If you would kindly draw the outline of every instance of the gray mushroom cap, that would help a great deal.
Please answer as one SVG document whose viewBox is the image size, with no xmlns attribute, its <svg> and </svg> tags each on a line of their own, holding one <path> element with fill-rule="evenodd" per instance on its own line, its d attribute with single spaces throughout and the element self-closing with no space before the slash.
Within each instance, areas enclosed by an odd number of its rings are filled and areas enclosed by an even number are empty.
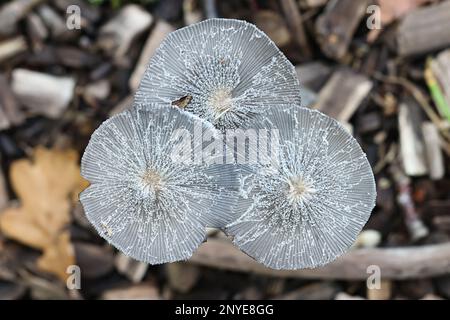
<svg viewBox="0 0 450 320">
<path fill-rule="evenodd" d="M 195 126 L 200 125 L 200 131 L 216 130 L 206 123 L 175 108 L 153 104 L 149 106 L 137 106 L 107 120 L 94 132 L 82 158 L 81 173 L 91 184 L 81 195 L 80 199 L 89 220 L 103 238 L 132 258 L 152 264 L 157 264 L 187 259 L 206 238 L 205 227 L 214 226 L 223 226 L 232 220 L 230 207 L 236 197 L 228 191 L 224 189 L 224 185 L 233 184 L 236 179 L 232 170 L 222 171 L 220 167 L 213 165 L 207 166 L 195 164 L 186 157 L 174 157 L 174 147 L 180 146 L 180 137 L 173 134 L 177 130 L 191 134 L 193 149 L 192 154 L 199 151 L 194 148 L 201 148 L 192 134 Z"/>
<path fill-rule="evenodd" d="M 244 21 L 229 19 L 209 19 L 170 33 L 162 43 L 148 65 L 135 97 L 137 103 L 159 102 L 170 103 L 189 96 L 189 103 L 182 108 L 208 121 L 221 130 L 237 128 L 248 120 L 264 113 L 264 109 L 290 103 L 300 104 L 300 86 L 293 66 L 272 41 L 254 25 Z"/>
<path fill-rule="evenodd" d="M 288 105 L 286 108 L 273 108 L 268 111 L 264 120 L 249 122 L 246 127 L 256 129 L 277 129 L 279 136 L 279 156 L 267 164 L 247 168 L 247 172 L 241 176 L 241 196 L 234 210 L 238 218 L 227 226 L 226 232 L 234 238 L 234 244 L 246 253 L 268 267 L 276 269 L 290 269 L 311 268 L 323 265 L 330 262 L 346 251 L 354 242 L 357 236 L 368 219 L 375 204 L 376 192 L 374 177 L 369 162 L 356 140 L 335 120 L 317 111 Z"/>
</svg>

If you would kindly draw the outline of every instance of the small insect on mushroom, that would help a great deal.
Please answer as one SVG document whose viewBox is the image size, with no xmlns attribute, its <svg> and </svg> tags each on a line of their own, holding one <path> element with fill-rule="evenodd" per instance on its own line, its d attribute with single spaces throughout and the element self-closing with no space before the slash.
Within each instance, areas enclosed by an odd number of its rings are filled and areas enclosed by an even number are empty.
<svg viewBox="0 0 450 320">
<path fill-rule="evenodd" d="M 158 102 L 174 102 L 189 93 L 192 97 L 182 108 L 208 121 L 220 130 L 235 129 L 249 119 L 264 113 L 264 109 L 290 103 L 300 104 L 300 88 L 294 67 L 272 41 L 254 25 L 247 22 L 231 19 L 210 19 L 176 30 L 167 36 L 155 53 L 146 70 L 135 97 L 136 103 Z"/>
<path fill-rule="evenodd" d="M 231 169 L 224 173 L 215 165 L 192 164 L 188 161 L 191 157 L 190 148 L 198 142 L 192 133 L 196 124 L 204 132 L 211 130 L 218 132 L 211 125 L 176 108 L 153 104 L 149 106 L 137 106 L 107 120 L 94 132 L 82 158 L 81 173 L 91 184 L 80 196 L 87 217 L 102 237 L 129 256 L 148 263 L 155 264 L 187 259 L 206 238 L 206 227 L 220 227 L 232 221 L 230 206 L 234 204 L 235 195 L 225 190 L 224 185 L 236 180 Z M 185 148 L 186 154 L 181 157 L 173 150 L 180 150 L 180 146 Z"/>
<path fill-rule="evenodd" d="M 192 96 L 190 95 L 186 95 L 172 102 L 171 104 L 180 108 L 183 109 L 191 102 L 192 98 Z"/>
<path fill-rule="evenodd" d="M 241 197 L 234 210 L 238 218 L 227 226 L 226 232 L 234 238 L 234 244 L 249 255 L 265 265 L 275 269 L 290 269 L 311 268 L 326 264 L 345 252 L 354 242 L 357 236 L 368 219 L 375 204 L 376 193 L 374 177 L 369 162 L 356 140 L 335 120 L 317 111 L 295 106 L 270 109 L 263 120 L 249 122 L 246 128 L 261 129 L 278 129 L 280 135 L 277 161 L 253 167 L 241 178 L 241 192 L 246 197 Z"/>
</svg>

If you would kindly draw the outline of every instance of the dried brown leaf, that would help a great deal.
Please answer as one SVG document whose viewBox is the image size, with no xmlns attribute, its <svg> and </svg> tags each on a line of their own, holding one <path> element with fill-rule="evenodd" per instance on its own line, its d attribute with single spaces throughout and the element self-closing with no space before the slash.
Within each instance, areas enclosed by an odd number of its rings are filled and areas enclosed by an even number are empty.
<svg viewBox="0 0 450 320">
<path fill-rule="evenodd" d="M 74 256 L 68 233 L 62 231 L 70 221 L 70 209 L 79 192 L 87 186 L 88 182 L 81 178 L 77 152 L 73 150 L 66 150 L 46 149 L 38 146 L 34 151 L 32 159 L 23 159 L 15 161 L 10 167 L 10 177 L 12 186 L 20 201 L 20 206 L 7 208 L 0 216 L 0 229 L 5 236 L 34 248 L 43 250 L 44 254 L 38 262 L 38 266 L 43 270 L 54 273 L 62 279 L 66 277 L 65 271 L 67 266 L 74 263 Z"/>
<path fill-rule="evenodd" d="M 43 254 L 38 260 L 37 263 L 38 268 L 44 271 L 57 275 L 61 280 L 65 281 L 68 275 L 66 272 L 68 266 L 75 264 L 75 257 L 73 245 L 70 241 L 70 235 L 68 231 L 64 231 L 49 245 L 45 247 Z"/>
</svg>

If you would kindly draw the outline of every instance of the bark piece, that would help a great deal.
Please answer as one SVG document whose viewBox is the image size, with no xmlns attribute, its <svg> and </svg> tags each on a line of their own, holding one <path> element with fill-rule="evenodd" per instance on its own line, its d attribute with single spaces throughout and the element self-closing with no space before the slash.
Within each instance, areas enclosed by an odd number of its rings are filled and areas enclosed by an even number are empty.
<svg viewBox="0 0 450 320">
<path fill-rule="evenodd" d="M 25 271 L 20 271 L 21 279 L 27 287 L 29 287 L 32 299 L 41 300 L 64 300 L 69 298 L 67 291 L 65 287 L 62 283 L 48 280 L 31 274 Z"/>
<path fill-rule="evenodd" d="M 342 70 L 335 71 L 326 84 L 319 93 L 316 105 L 316 108 L 329 116 L 334 118 L 341 122 L 348 122 L 361 103 L 367 96 L 372 88 L 373 84 L 366 76 L 356 73 L 349 69 L 340 69 Z"/>
<path fill-rule="evenodd" d="M 7 129 L 11 126 L 19 125 L 23 123 L 25 119 L 25 117 L 22 111 L 16 98 L 12 92 L 9 86 L 8 82 L 6 78 L 3 74 L 0 74 L 0 130 Z"/>
<path fill-rule="evenodd" d="M 0 300 L 17 300 L 19 299 L 25 294 L 26 288 L 25 286 L 19 283 L 8 282 L 2 281 L 0 279 Z"/>
<path fill-rule="evenodd" d="M 300 288 L 276 297 L 274 298 L 277 300 L 332 300 L 340 290 L 339 286 L 332 282 L 316 282 L 318 283 L 309 284 Z"/>
<path fill-rule="evenodd" d="M 385 26 L 399 18 L 414 10 L 418 7 L 432 0 L 399 0 L 395 1 L 387 0 L 378 0 L 378 4 L 380 8 L 381 12 L 381 23 Z"/>
<path fill-rule="evenodd" d="M 109 115 L 110 117 L 123 111 L 131 107 L 134 97 L 131 95 L 129 95 L 119 102 L 109 113 Z"/>
<path fill-rule="evenodd" d="M 98 64 L 100 60 L 97 56 L 88 52 L 72 46 L 59 46 L 55 48 L 54 47 L 55 57 L 59 63 L 65 66 L 76 68 L 91 68 Z"/>
<path fill-rule="evenodd" d="M 306 34 L 303 24 L 303 20 L 297 4 L 294 0 L 281 0 L 280 2 L 283 13 L 286 18 L 287 22 L 292 34 L 294 35 L 294 39 L 296 43 L 300 48 L 303 56 L 308 60 L 311 56 L 312 52 Z"/>
<path fill-rule="evenodd" d="M 380 287 L 378 288 L 367 288 L 367 296 L 368 300 L 388 300 L 391 298 L 392 290 L 392 283 L 390 280 L 382 279 L 380 282 Z"/>
<path fill-rule="evenodd" d="M 357 127 L 359 132 L 363 134 L 371 133 L 380 129 L 382 125 L 383 120 L 379 112 L 372 111 L 359 116 L 357 121 L 358 125 Z"/>
<path fill-rule="evenodd" d="M 147 11 L 143 10 L 139 5 L 130 4 L 123 7 L 115 17 L 114 17 L 100 28 L 98 44 L 103 50 L 117 58 L 123 57 L 128 51 L 133 40 L 140 34 L 150 27 L 153 20 L 153 18 Z"/>
<path fill-rule="evenodd" d="M 26 51 L 27 47 L 26 41 L 25 40 L 23 36 L 20 36 L 6 40 L 0 42 L 0 63 L 22 52 Z"/>
<path fill-rule="evenodd" d="M 300 0 L 300 5 L 305 8 L 314 8 L 322 6 L 326 4 L 328 0 Z"/>
<path fill-rule="evenodd" d="M 373 248 L 377 247 L 380 243 L 382 238 L 382 236 L 380 232 L 376 230 L 372 230 L 368 229 L 369 230 L 363 230 L 358 236 L 353 246 L 355 248 Z"/>
<path fill-rule="evenodd" d="M 406 56 L 422 54 L 441 48 L 443 48 L 450 45 L 450 20 L 450 0 L 440 3 L 415 10 L 405 16 L 400 23 L 396 31 L 395 38 L 395 42 L 398 54 L 402 56 Z"/>
<path fill-rule="evenodd" d="M 157 49 L 166 36 L 171 32 L 175 30 L 173 26 L 166 22 L 159 20 L 154 27 L 149 36 L 145 44 L 138 61 L 132 74 L 129 81 L 129 85 L 131 90 L 133 91 L 137 90 L 142 77 L 146 69 L 147 65 Z"/>
<path fill-rule="evenodd" d="M 398 290 L 404 295 L 410 298 L 415 299 L 420 299 L 425 297 L 428 295 L 433 294 L 434 291 L 432 281 L 429 279 L 416 279 L 410 280 L 402 281 L 398 283 Z"/>
<path fill-rule="evenodd" d="M 398 117 L 399 121 L 400 140 L 401 153 L 403 165 L 406 174 L 410 176 L 419 176 L 427 174 L 427 167 L 425 149 L 420 125 L 422 121 L 419 108 L 413 100 L 409 99 L 407 101 L 400 104 Z"/>
<path fill-rule="evenodd" d="M 27 15 L 26 20 L 27 31 L 35 47 L 41 46 L 41 44 L 49 35 L 49 33 L 44 23 L 40 17 L 40 16 L 34 13 L 31 13 Z"/>
<path fill-rule="evenodd" d="M 301 90 L 301 105 L 304 107 L 311 107 L 317 100 L 317 94 L 312 91 L 304 87 L 303 87 L 299 90 Z"/>
<path fill-rule="evenodd" d="M 51 7 L 47 5 L 40 5 L 37 10 L 40 17 L 48 28 L 50 32 L 51 37 L 58 40 L 68 35 L 70 30 L 67 27 L 65 22 L 61 16 Z"/>
<path fill-rule="evenodd" d="M 100 64 L 91 71 L 89 75 L 90 80 L 95 81 L 99 80 L 105 77 L 110 73 L 113 68 L 113 66 L 111 62 L 107 61 Z"/>
<path fill-rule="evenodd" d="M 6 180 L 4 176 L 1 167 L 0 169 L 0 212 L 5 208 L 7 207 L 9 200 L 8 192 L 6 184 Z M 0 159 L 1 161 L 1 157 Z M 1 250 L 1 246 L 0 248 Z"/>
<path fill-rule="evenodd" d="M 114 268 L 114 257 L 112 252 L 111 247 L 104 247 L 87 243 L 78 242 L 74 243 L 76 262 L 79 266 L 82 273 L 82 277 L 88 279 L 94 279 L 99 278 L 106 275 L 111 272 Z"/>
<path fill-rule="evenodd" d="M 424 278 L 448 274 L 450 269 L 450 243 L 412 247 L 390 248 L 375 248 L 351 250 L 336 260 L 322 267 L 312 269 L 290 270 L 276 270 L 265 267 L 243 253 L 228 241 L 212 239 L 208 239 L 206 243 L 201 245 L 188 262 L 227 270 L 256 273 L 262 275 L 281 277 L 320 279 L 344 279 L 367 280 L 367 267 L 374 264 L 381 267 L 383 279 L 401 279 Z"/>
<path fill-rule="evenodd" d="M 442 152 L 439 132 L 435 125 L 431 121 L 427 121 L 422 123 L 422 134 L 423 136 L 425 149 L 428 168 L 430 178 L 434 180 L 438 180 L 443 178 L 445 173 L 445 169 L 443 156 Z"/>
<path fill-rule="evenodd" d="M 310 89 L 316 92 L 320 91 L 320 89 L 328 79 L 332 71 L 330 67 L 323 63 L 319 61 L 315 61 L 309 63 L 298 65 L 295 67 L 297 75 L 299 79 L 299 83 Z"/>
<path fill-rule="evenodd" d="M 12 73 L 12 90 L 19 99 L 32 113 L 45 115 L 51 118 L 58 118 L 64 111 L 72 99 L 74 93 L 75 81 L 72 77 L 59 77 L 47 74 L 24 69 L 15 69 Z"/>
<path fill-rule="evenodd" d="M 16 26 L 17 22 L 23 18 L 33 7 L 43 0 L 15 0 L 3 5 L 0 9 L 0 35 L 9 35 L 13 34 L 16 30 Z"/>
<path fill-rule="evenodd" d="M 345 292 L 340 292 L 335 296 L 335 300 L 365 300 L 364 298 L 360 296 L 356 296 L 350 295 Z"/>
<path fill-rule="evenodd" d="M 356 29 L 364 15 L 365 15 L 369 0 L 353 1 L 355 0 L 332 0 L 329 1 L 323 14 L 317 18 L 315 27 L 319 43 L 323 52 L 330 57 L 339 60 L 346 54 L 350 43 L 356 30 Z"/>
<path fill-rule="evenodd" d="M 183 13 L 184 23 L 187 27 L 188 26 L 192 24 L 197 23 L 201 21 L 203 16 L 202 12 L 199 7 L 197 3 L 197 0 L 186 0 L 184 1 L 183 2 Z"/>
<path fill-rule="evenodd" d="M 440 277 L 436 279 L 435 280 L 435 285 L 437 289 L 438 293 L 447 299 L 450 299 L 450 275 L 445 275 L 447 276 Z"/>
<path fill-rule="evenodd" d="M 72 215 L 74 220 L 77 224 L 85 229 L 91 230 L 95 230 L 92 225 L 87 218 L 82 205 L 81 204 L 78 200 L 75 206 L 72 211 Z"/>
<path fill-rule="evenodd" d="M 283 18 L 279 13 L 271 10 L 260 10 L 255 14 L 254 21 L 255 25 L 268 35 L 268 36 L 278 47 L 282 47 L 287 45 L 291 40 L 291 35 Z"/>
<path fill-rule="evenodd" d="M 186 293 L 190 291 L 194 287 L 198 280 L 200 276 L 199 266 L 192 265 L 182 262 L 176 262 L 174 263 L 170 263 L 166 265 L 166 270 L 168 278 L 169 284 L 173 289 L 181 293 Z"/>
<path fill-rule="evenodd" d="M 101 62 L 98 56 L 88 51 L 84 51 L 74 46 L 63 46 L 43 45 L 27 58 L 27 63 L 33 66 L 42 67 L 54 66 L 56 64 L 62 65 L 67 67 L 79 69 L 84 68 L 93 68 Z"/>
<path fill-rule="evenodd" d="M 84 99 L 92 106 L 97 106 L 99 101 L 105 100 L 109 95 L 111 91 L 111 85 L 109 81 L 107 80 L 100 80 L 89 84 L 84 88 L 83 95 Z"/>
<path fill-rule="evenodd" d="M 124 275 L 134 283 L 138 283 L 143 280 L 147 272 L 149 265 L 143 262 L 135 260 L 130 257 L 123 254 L 119 252 L 115 259 L 115 265 L 119 273 Z"/>
<path fill-rule="evenodd" d="M 432 222 L 436 229 L 441 230 L 446 232 L 450 232 L 450 216 L 446 215 L 441 215 L 443 216 L 437 216 L 433 217 Z M 450 212 L 450 208 L 449 209 L 448 207 L 447 212 Z"/>
<path fill-rule="evenodd" d="M 150 284 L 140 284 L 132 286 L 123 288 L 112 289 L 105 291 L 101 298 L 105 300 L 159 300 L 160 296 L 158 290 L 154 285 Z"/>
<path fill-rule="evenodd" d="M 389 170 L 396 184 L 397 190 L 397 196 L 396 200 L 402 209 L 401 213 L 403 214 L 405 224 L 411 237 L 412 241 L 416 241 L 421 239 L 425 237 L 429 234 L 429 230 L 420 217 L 417 211 L 414 200 L 413 200 L 411 179 L 406 175 L 397 163 L 392 163 L 389 168 Z"/>
</svg>

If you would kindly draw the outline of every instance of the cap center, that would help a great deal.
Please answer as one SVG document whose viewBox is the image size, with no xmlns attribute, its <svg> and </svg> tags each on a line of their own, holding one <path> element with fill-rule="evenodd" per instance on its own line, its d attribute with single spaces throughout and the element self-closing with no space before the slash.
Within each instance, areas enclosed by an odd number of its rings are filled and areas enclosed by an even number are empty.
<svg viewBox="0 0 450 320">
<path fill-rule="evenodd" d="M 307 181 L 301 177 L 294 177 L 288 181 L 288 196 L 292 202 L 302 202 L 309 201 L 316 192 L 316 190 L 311 183 Z"/>
<path fill-rule="evenodd" d="M 232 108 L 232 97 L 231 90 L 227 88 L 220 88 L 214 91 L 213 91 L 209 98 L 208 102 L 210 106 L 213 110 L 216 115 L 214 119 L 218 119 L 224 114 Z"/>
<path fill-rule="evenodd" d="M 152 194 L 155 195 L 161 190 L 163 185 L 163 181 L 161 175 L 153 169 L 149 169 L 141 176 L 142 188 L 143 191 L 147 196 Z"/>
</svg>

